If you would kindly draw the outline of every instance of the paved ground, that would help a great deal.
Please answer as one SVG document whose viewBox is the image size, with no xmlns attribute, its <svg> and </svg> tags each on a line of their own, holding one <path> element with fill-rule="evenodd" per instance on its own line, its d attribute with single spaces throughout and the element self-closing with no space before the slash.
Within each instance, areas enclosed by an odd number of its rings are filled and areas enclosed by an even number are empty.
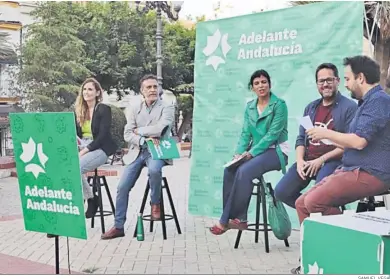
<svg viewBox="0 0 390 279">
<path fill-rule="evenodd" d="M 78 272 L 83 272 L 101 274 L 255 274 L 288 274 L 290 269 L 296 266 L 299 255 L 299 232 L 294 231 L 290 240 L 290 248 L 285 248 L 283 241 L 278 240 L 271 234 L 270 239 L 271 251 L 267 255 L 264 250 L 263 237 L 257 245 L 254 241 L 253 232 L 244 232 L 241 241 L 239 249 L 233 249 L 236 234 L 233 230 L 221 236 L 214 236 L 209 233 L 207 228 L 214 223 L 213 219 L 196 217 L 187 214 L 187 208 L 190 162 L 188 158 L 181 158 L 175 162 L 175 166 L 165 168 L 164 175 L 168 178 L 183 234 L 178 235 L 173 222 L 169 220 L 167 227 L 168 239 L 164 241 L 162 237 L 161 226 L 158 222 L 153 233 L 149 232 L 147 223 L 145 221 L 145 241 L 139 243 L 132 235 L 136 221 L 136 213 L 139 208 L 146 183 L 146 168 L 142 173 L 138 183 L 131 193 L 125 237 L 108 241 L 100 240 L 101 233 L 100 220 L 96 219 L 95 229 L 91 229 L 88 220 L 88 240 L 69 239 L 71 270 Z M 16 258 L 20 263 L 21 272 L 30 273 L 37 273 L 36 269 L 31 266 L 33 262 L 48 265 L 49 270 L 54 270 L 54 239 L 47 239 L 43 233 L 25 232 L 20 207 L 18 186 L 16 178 L 0 179 L 0 258 L 3 263 L 7 261 L 15 263 Z M 67 239 L 62 237 L 60 241 L 61 268 L 68 270 Z M 108 181 L 112 195 L 115 197 L 117 184 L 119 177 L 110 177 Z M 113 217 L 108 215 L 105 219 L 107 229 L 113 225 Z M 0 273 L 11 273 L 10 269 L 0 265 Z M 122 167 L 118 165 L 114 167 L 121 173 Z M 108 206 L 107 198 L 104 203 Z"/>
</svg>

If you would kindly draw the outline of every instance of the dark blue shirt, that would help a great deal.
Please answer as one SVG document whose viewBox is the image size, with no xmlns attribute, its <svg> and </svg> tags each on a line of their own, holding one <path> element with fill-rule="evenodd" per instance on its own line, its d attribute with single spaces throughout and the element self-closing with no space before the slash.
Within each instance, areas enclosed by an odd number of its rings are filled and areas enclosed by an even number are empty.
<svg viewBox="0 0 390 279">
<path fill-rule="evenodd" d="M 386 184 L 390 184 L 390 165 L 387 163 L 390 157 L 390 96 L 378 85 L 368 91 L 360 102 L 354 118 L 351 122 L 349 132 L 357 135 L 367 140 L 368 144 L 363 150 L 351 149 L 345 149 L 342 161 L 344 170 L 353 170 L 359 168 L 367 172 L 381 180 Z"/>
</svg>

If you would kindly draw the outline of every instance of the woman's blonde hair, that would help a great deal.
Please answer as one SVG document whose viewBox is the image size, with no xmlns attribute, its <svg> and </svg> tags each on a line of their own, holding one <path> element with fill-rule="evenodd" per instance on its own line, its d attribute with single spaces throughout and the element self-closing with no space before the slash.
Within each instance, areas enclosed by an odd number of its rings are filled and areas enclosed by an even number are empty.
<svg viewBox="0 0 390 279">
<path fill-rule="evenodd" d="M 76 99 L 75 108 L 75 110 L 77 121 L 79 125 L 83 125 L 86 120 L 90 120 L 90 118 L 88 110 L 88 106 L 86 102 L 83 97 L 83 92 L 84 86 L 88 83 L 92 83 L 99 94 L 96 98 L 96 102 L 99 103 L 101 102 L 103 97 L 102 96 L 103 92 L 102 88 L 100 84 L 96 79 L 92 78 L 87 78 L 82 84 L 78 95 Z"/>
</svg>

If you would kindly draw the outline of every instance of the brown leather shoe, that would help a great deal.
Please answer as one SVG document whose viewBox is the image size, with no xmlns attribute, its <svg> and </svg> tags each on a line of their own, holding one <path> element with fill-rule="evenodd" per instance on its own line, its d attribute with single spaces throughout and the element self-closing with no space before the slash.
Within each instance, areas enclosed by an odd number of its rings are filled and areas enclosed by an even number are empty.
<svg viewBox="0 0 390 279">
<path fill-rule="evenodd" d="M 104 240 L 113 239 L 119 237 L 123 237 L 125 236 L 123 228 L 122 230 L 121 230 L 114 227 L 100 237 L 102 238 L 100 239 Z"/>
<path fill-rule="evenodd" d="M 159 203 L 158 205 L 151 205 L 151 216 L 153 220 L 160 220 L 161 216 L 160 207 Z"/>
</svg>

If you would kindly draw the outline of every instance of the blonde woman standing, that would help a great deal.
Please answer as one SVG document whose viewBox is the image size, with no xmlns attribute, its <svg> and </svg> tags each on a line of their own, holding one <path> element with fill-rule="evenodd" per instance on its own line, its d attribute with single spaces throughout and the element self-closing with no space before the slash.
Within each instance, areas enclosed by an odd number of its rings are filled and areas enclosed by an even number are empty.
<svg viewBox="0 0 390 279">
<path fill-rule="evenodd" d="M 77 135 L 81 142 L 79 151 L 80 163 L 82 178 L 84 198 L 87 200 L 88 206 L 86 213 L 86 218 L 91 218 L 96 214 L 98 207 L 98 201 L 93 195 L 91 186 L 88 183 L 84 174 L 97 168 L 106 163 L 108 157 L 115 153 L 117 146 L 112 137 L 111 133 L 111 129 L 112 116 L 110 107 L 101 103 L 103 91 L 99 82 L 93 78 L 88 78 L 83 83 L 75 103 L 76 125 Z"/>
</svg>

